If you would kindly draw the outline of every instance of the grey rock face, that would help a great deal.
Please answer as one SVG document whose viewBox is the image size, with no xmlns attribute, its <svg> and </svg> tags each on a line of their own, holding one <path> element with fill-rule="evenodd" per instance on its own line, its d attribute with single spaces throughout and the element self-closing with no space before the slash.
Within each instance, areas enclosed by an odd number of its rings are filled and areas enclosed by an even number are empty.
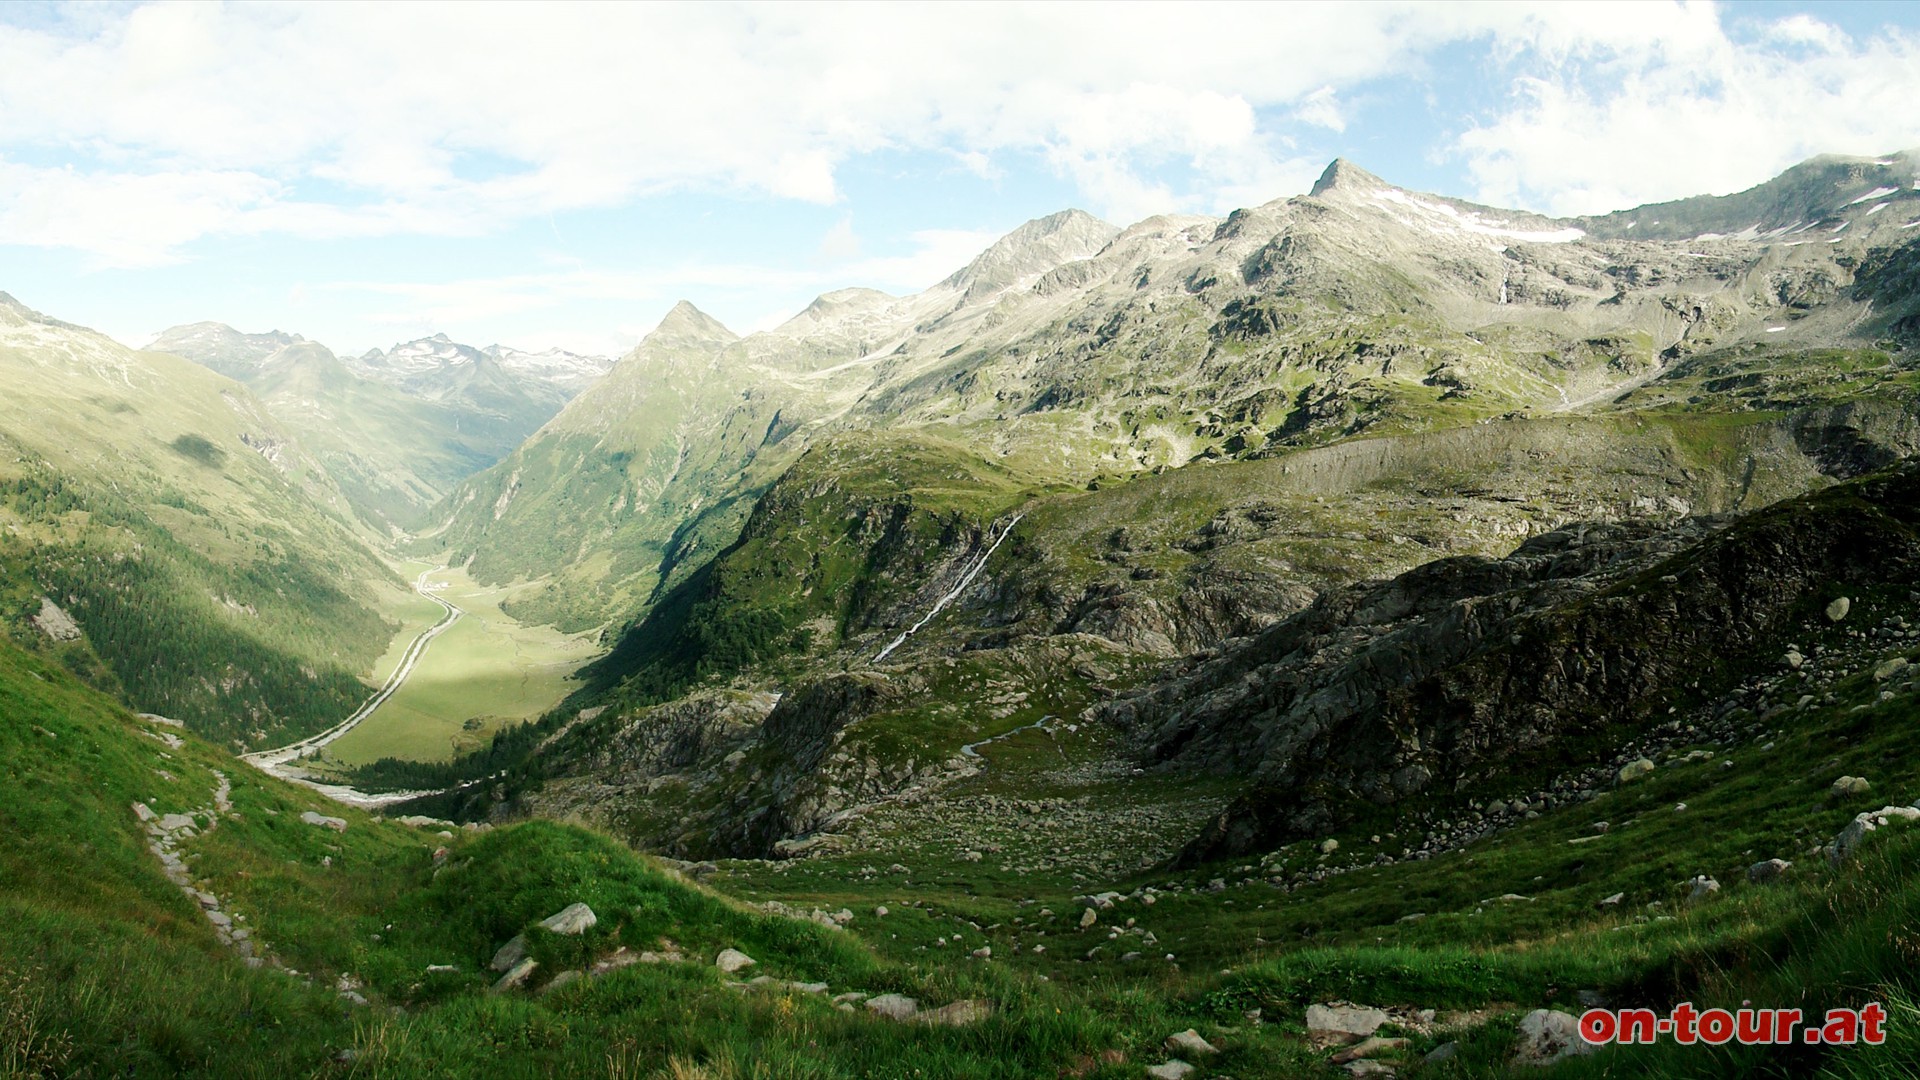
<svg viewBox="0 0 1920 1080">
<path fill-rule="evenodd" d="M 1533 762 L 1564 769 L 1563 739 L 1572 732 L 1629 731 L 1650 720 L 1667 692 L 1717 658 L 1760 644 L 1802 601 L 1841 580 L 1909 581 L 1920 556 L 1905 519 L 1920 501 L 1919 462 L 1745 519 L 1690 519 L 1668 528 L 1644 525 L 1573 526 L 1526 541 L 1507 559 L 1459 558 L 1432 563 L 1384 583 L 1352 587 L 1323 597 L 1310 608 L 1148 690 L 1104 704 L 1099 714 L 1128 734 L 1143 761 L 1251 774 L 1254 785 L 1192 843 L 1185 857 L 1197 861 L 1325 834 L 1366 807 L 1389 805 L 1419 793 L 1451 792 Z"/>
</svg>

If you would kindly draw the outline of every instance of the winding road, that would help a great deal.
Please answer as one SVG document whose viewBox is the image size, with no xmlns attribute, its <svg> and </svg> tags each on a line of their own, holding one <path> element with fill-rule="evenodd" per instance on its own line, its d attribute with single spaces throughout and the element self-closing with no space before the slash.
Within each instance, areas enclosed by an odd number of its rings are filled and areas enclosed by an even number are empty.
<svg viewBox="0 0 1920 1080">
<path fill-rule="evenodd" d="M 274 776 L 310 787 L 342 803 L 370 807 L 390 804 L 432 793 L 411 791 L 369 794 L 345 785 L 324 783 L 313 779 L 292 762 L 310 752 L 324 747 L 352 730 L 371 715 L 401 687 L 432 640 L 451 627 L 465 612 L 429 590 L 428 576 L 446 568 L 442 566 L 422 572 L 414 583 L 414 590 L 445 609 L 445 617 L 413 639 L 386 683 L 344 721 L 328 730 L 282 747 L 242 755 L 242 760 Z"/>
</svg>

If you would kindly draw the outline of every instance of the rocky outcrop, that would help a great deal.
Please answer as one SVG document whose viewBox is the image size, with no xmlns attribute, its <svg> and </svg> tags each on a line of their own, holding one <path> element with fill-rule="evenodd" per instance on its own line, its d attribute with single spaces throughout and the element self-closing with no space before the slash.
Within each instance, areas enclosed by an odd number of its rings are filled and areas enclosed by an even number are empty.
<svg viewBox="0 0 1920 1080">
<path fill-rule="evenodd" d="M 1815 615 L 1846 583 L 1882 585 L 1920 581 L 1920 462 L 1734 520 L 1691 519 L 1665 530 L 1646 524 L 1566 528 L 1528 541 L 1506 559 L 1444 559 L 1382 584 L 1342 590 L 1220 656 L 1198 662 L 1166 683 L 1102 708 L 1149 762 L 1251 773 L 1254 783 L 1187 848 L 1187 858 L 1210 858 L 1324 833 L 1373 806 L 1473 790 L 1477 781 L 1535 766 L 1570 767 L 1635 731 L 1684 683 L 1714 679 L 1724 664 L 1800 616 Z"/>
</svg>

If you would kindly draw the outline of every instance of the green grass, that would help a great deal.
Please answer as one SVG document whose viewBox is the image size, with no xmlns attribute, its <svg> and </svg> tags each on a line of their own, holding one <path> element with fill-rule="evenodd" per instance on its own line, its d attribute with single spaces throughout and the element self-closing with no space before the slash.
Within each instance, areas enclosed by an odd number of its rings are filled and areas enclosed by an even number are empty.
<svg viewBox="0 0 1920 1080">
<path fill-rule="evenodd" d="M 430 580 L 447 584 L 440 594 L 466 614 L 430 643 L 404 685 L 359 726 L 327 747 L 326 759 L 352 767 L 385 758 L 443 762 L 482 745 L 495 733 L 545 713 L 572 690 L 572 672 L 597 651 L 590 636 L 562 634 L 550 626 L 526 626 L 500 609 L 505 589 L 479 585 L 458 569 L 434 572 Z M 417 596 L 407 611 L 425 613 L 428 626 L 439 620 L 443 609 Z M 395 660 L 421 628 L 409 628 L 388 652 Z"/>
</svg>

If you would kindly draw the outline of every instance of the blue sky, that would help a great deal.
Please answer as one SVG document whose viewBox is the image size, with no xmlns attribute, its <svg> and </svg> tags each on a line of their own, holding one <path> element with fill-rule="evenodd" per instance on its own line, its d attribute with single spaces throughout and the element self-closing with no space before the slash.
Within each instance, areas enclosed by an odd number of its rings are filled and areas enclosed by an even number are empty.
<svg viewBox="0 0 1920 1080">
<path fill-rule="evenodd" d="M 808 5 L 334 5 L 19 4 L 0 6 L 0 288 L 42 310 L 140 345 L 169 324 L 213 318 L 252 331 L 283 328 L 352 352 L 441 331 L 466 342 L 619 353 L 683 296 L 741 331 L 772 325 L 824 290 L 856 284 L 904 293 L 929 286 L 1020 221 L 1075 205 L 1122 224 L 1159 212 L 1215 213 L 1303 192 L 1327 161 L 1342 155 L 1403 186 L 1566 215 L 1749 186 L 1816 152 L 1875 154 L 1920 145 L 1920 4 Z"/>
</svg>

